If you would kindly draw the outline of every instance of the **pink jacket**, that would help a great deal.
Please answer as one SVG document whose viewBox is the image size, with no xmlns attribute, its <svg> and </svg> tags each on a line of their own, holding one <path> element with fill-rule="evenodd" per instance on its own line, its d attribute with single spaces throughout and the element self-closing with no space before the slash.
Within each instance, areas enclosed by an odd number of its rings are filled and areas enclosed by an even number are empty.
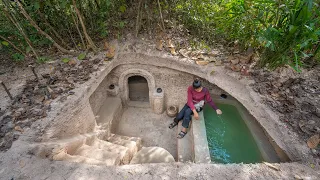
<svg viewBox="0 0 320 180">
<path fill-rule="evenodd" d="M 210 105 L 213 109 L 217 110 L 218 108 L 213 102 L 209 92 L 206 88 L 203 87 L 201 92 L 196 92 L 192 86 L 189 86 L 188 89 L 188 98 L 187 105 L 192 109 L 190 110 L 194 110 L 195 108 L 194 104 L 195 104 L 203 100 Z"/>
</svg>

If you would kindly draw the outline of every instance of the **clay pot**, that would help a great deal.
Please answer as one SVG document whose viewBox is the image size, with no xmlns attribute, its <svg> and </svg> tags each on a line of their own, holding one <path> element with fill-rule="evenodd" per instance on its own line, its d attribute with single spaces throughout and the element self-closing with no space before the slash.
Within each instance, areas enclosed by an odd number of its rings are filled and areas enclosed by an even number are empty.
<svg viewBox="0 0 320 180">
<path fill-rule="evenodd" d="M 169 117 L 175 117 L 177 115 L 178 111 L 178 107 L 176 106 L 169 106 L 166 111 L 166 112 Z"/>
</svg>

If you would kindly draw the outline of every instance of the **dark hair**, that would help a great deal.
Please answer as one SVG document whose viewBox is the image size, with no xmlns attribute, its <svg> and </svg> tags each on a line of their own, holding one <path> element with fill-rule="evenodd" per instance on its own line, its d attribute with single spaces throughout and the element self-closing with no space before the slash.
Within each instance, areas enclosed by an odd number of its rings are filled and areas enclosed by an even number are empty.
<svg viewBox="0 0 320 180">
<path fill-rule="evenodd" d="M 197 78 L 196 78 L 193 83 L 193 88 L 196 89 L 200 88 L 201 86 L 201 81 Z"/>
</svg>

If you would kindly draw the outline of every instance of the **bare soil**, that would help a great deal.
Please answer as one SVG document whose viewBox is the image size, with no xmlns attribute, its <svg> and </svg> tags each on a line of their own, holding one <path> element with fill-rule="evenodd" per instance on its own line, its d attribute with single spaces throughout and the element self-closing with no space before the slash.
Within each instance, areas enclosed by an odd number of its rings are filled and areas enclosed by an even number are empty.
<svg viewBox="0 0 320 180">
<path fill-rule="evenodd" d="M 6 71 L 1 77 L 1 79 L 9 89 L 15 99 L 11 100 L 4 90 L 1 90 L 0 97 L 4 99 L 1 103 L 0 116 L 0 151 L 7 151 L 11 146 L 13 141 L 17 139 L 19 135 L 19 132 L 23 132 L 23 128 L 30 127 L 33 122 L 47 116 L 47 112 L 51 110 L 51 102 L 58 97 L 61 102 L 65 101 L 66 97 L 74 94 L 73 90 L 76 84 L 80 85 L 90 79 L 90 74 L 97 70 L 103 61 L 102 59 L 80 60 L 73 58 L 67 63 L 59 61 L 51 62 L 44 65 L 38 65 L 35 69 L 36 75 L 34 75 L 31 68 L 26 65 L 19 67 L 9 67 L 7 63 L 3 66 L 11 69 L 10 71 Z M 21 74 L 23 78 L 19 78 Z"/>
<path fill-rule="evenodd" d="M 303 140 L 307 141 L 312 136 L 320 133 L 320 67 L 316 67 L 313 69 L 305 70 L 301 73 L 296 72 L 290 68 L 280 68 L 273 72 L 265 70 L 256 70 L 251 74 L 255 82 L 252 86 L 254 90 L 264 96 L 264 102 L 280 115 L 280 119 L 291 127 L 294 132 L 298 133 Z M 314 155 L 320 157 L 320 147 L 318 146 L 317 150 L 313 150 Z"/>
<path fill-rule="evenodd" d="M 115 133 L 122 135 L 136 137 L 141 137 L 142 141 L 142 145 L 146 147 L 150 147 L 154 146 L 161 147 L 169 151 L 172 156 L 177 160 L 177 142 L 175 137 L 177 132 L 176 128 L 172 129 L 167 128 L 172 121 L 172 118 L 170 118 L 165 114 L 158 115 L 153 113 L 151 109 L 130 107 L 125 110 L 119 123 Z"/>
</svg>

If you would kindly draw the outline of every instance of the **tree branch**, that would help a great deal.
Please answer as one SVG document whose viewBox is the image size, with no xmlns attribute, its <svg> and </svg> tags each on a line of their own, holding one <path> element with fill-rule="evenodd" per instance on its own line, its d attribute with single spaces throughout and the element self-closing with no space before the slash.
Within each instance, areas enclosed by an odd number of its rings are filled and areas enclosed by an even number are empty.
<svg viewBox="0 0 320 180">
<path fill-rule="evenodd" d="M 165 31 L 165 27 L 163 18 L 162 14 L 161 7 L 159 0 L 157 0 L 159 8 L 160 16 L 160 20 L 162 24 L 163 31 Z"/>
<path fill-rule="evenodd" d="M 78 21 L 76 21 L 74 15 L 73 17 L 73 13 L 71 13 L 72 18 L 74 22 L 79 35 L 82 43 L 82 47 L 85 48 L 86 48 L 86 45 L 83 38 L 80 30 L 78 25 Z"/>
<path fill-rule="evenodd" d="M 6 41 L 11 45 L 12 45 L 14 49 L 15 49 L 19 52 L 25 56 L 28 56 L 26 54 L 11 42 L 11 41 L 0 35 L 0 38 Z"/>
<path fill-rule="evenodd" d="M 140 25 L 141 21 L 140 23 L 141 19 L 141 5 L 143 0 L 140 0 L 138 6 L 138 11 L 136 12 L 138 12 L 136 20 L 136 28 L 135 37 L 137 37 L 140 29 Z"/>
<path fill-rule="evenodd" d="M 73 5 L 75 9 L 76 12 L 81 24 L 83 31 L 84 34 L 87 41 L 89 45 L 92 49 L 95 53 L 96 52 L 98 48 L 95 45 L 90 37 L 87 33 L 85 25 L 82 19 L 81 14 L 78 8 L 77 8 L 75 0 L 71 0 L 73 1 Z"/>
<path fill-rule="evenodd" d="M 67 48 L 71 49 L 71 48 L 63 39 L 55 30 L 51 25 L 46 19 L 43 13 L 39 11 L 38 12 L 40 16 L 43 20 L 45 24 L 49 27 L 55 36 L 60 40 L 62 44 L 66 46 Z"/>
<path fill-rule="evenodd" d="M 3 9 L 6 17 L 13 23 L 20 32 L 24 38 L 27 43 L 34 54 L 37 60 L 39 57 L 37 53 L 33 47 L 31 42 L 27 35 L 24 31 L 19 23 L 15 17 L 9 13 L 9 9 L 8 11 L 10 5 L 8 4 L 7 4 L 6 0 L 3 0 L 3 3 L 5 8 Z"/>
<path fill-rule="evenodd" d="M 51 38 L 47 33 L 43 31 L 29 15 L 22 6 L 20 2 L 17 0 L 15 0 L 16 3 L 20 9 L 20 11 L 33 27 L 36 28 L 37 31 L 51 41 L 55 47 L 59 49 L 61 52 L 69 54 L 75 54 L 75 53 L 68 50 L 62 47 Z"/>
</svg>

